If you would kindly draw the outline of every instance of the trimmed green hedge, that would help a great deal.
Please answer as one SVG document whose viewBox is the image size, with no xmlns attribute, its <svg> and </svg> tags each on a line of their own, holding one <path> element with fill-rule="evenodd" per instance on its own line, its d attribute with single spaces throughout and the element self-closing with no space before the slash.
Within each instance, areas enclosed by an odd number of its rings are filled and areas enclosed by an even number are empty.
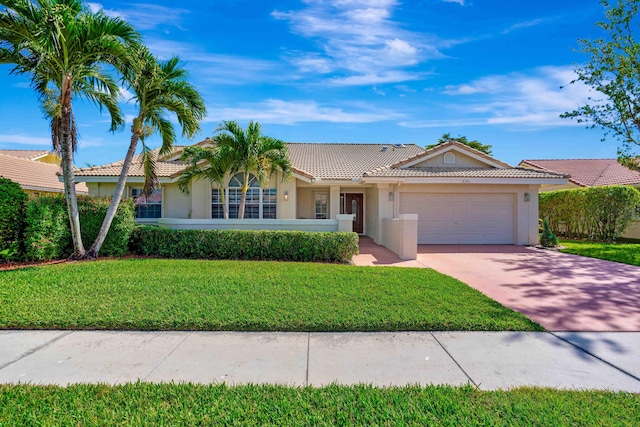
<svg viewBox="0 0 640 427">
<path fill-rule="evenodd" d="M 539 194 L 539 207 L 540 217 L 548 220 L 551 229 L 557 234 L 574 238 L 585 238 L 601 241 L 610 241 L 614 240 L 623 234 L 634 216 L 634 211 L 640 204 L 640 192 L 631 186 L 605 186 L 553 191 Z"/>
<path fill-rule="evenodd" d="M 142 226 L 135 229 L 132 236 L 132 250 L 143 255 L 171 258 L 264 260 L 294 261 L 349 262 L 358 252 L 358 234 L 349 232 L 314 232 L 258 230 L 176 230 L 146 226 Z"/>
<path fill-rule="evenodd" d="M 45 196 L 33 199 L 27 203 L 26 216 L 25 245 L 25 260 L 46 260 L 66 258 L 73 250 L 66 204 L 63 194 L 58 196 Z M 135 227 L 135 209 L 132 200 L 124 198 L 121 202 L 100 252 L 100 255 L 111 256 L 122 256 L 128 252 L 128 246 L 131 233 Z M 78 196 L 78 205 L 83 243 L 86 249 L 92 244 L 99 231 L 109 205 L 111 197 Z"/>
<path fill-rule="evenodd" d="M 27 200 L 27 195 L 23 190 L 18 183 L 6 178 L 0 177 L 0 262 L 6 259 L 17 259 L 23 251 L 22 243 L 23 239 L 24 226 L 25 204 Z"/>
</svg>

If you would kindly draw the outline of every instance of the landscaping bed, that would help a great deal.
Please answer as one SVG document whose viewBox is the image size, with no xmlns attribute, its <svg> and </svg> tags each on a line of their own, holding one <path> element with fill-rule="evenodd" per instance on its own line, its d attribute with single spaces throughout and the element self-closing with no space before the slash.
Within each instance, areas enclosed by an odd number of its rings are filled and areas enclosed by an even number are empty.
<svg viewBox="0 0 640 427">
<path fill-rule="evenodd" d="M 640 266 L 640 243 L 606 243 L 589 241 L 569 240 L 561 240 L 560 243 L 562 247 L 561 252 L 623 263 L 638 266 Z"/>
<path fill-rule="evenodd" d="M 430 269 L 420 269 L 275 262 L 143 259 L 124 259 L 49 265 L 0 272 L 0 329 L 95 329 L 118 330 L 215 330 L 238 331 L 421 331 L 428 330 L 541 331 L 541 327 L 524 316 L 503 306 L 457 280 Z"/>
<path fill-rule="evenodd" d="M 25 425 L 38 426 L 61 425 L 278 425 L 295 426 L 322 425 L 421 425 L 473 426 L 478 425 L 505 426 L 632 426 L 640 424 L 640 396 L 631 393 L 595 391 L 566 391 L 538 388 L 521 388 L 508 391 L 480 391 L 472 387 L 422 386 L 376 388 L 364 385 L 352 386 L 305 387 L 301 388 L 266 385 L 249 385 L 232 387 L 225 385 L 166 384 L 137 383 L 114 386 L 100 385 L 73 385 L 65 388 L 56 386 L 0 385 L 0 425 Z"/>
</svg>

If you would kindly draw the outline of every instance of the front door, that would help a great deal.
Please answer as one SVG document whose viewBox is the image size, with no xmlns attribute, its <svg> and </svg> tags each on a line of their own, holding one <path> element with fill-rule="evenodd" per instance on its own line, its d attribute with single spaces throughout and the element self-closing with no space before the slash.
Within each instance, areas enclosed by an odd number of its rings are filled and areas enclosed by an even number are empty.
<svg viewBox="0 0 640 427">
<path fill-rule="evenodd" d="M 346 193 L 345 196 L 345 201 L 344 214 L 354 214 L 353 223 L 353 231 L 359 234 L 363 234 L 363 194 L 359 193 Z"/>
</svg>

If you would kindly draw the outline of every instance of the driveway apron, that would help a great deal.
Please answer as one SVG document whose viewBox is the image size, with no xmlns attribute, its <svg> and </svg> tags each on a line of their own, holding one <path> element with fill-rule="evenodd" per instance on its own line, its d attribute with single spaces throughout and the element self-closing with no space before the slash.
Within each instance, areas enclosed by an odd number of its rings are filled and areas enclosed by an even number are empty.
<svg viewBox="0 0 640 427">
<path fill-rule="evenodd" d="M 556 251 L 509 245 L 420 245 L 418 251 L 418 262 L 460 280 L 506 306 L 524 314 L 550 331 L 598 331 L 607 332 L 640 331 L 640 267 L 561 253 Z"/>
</svg>

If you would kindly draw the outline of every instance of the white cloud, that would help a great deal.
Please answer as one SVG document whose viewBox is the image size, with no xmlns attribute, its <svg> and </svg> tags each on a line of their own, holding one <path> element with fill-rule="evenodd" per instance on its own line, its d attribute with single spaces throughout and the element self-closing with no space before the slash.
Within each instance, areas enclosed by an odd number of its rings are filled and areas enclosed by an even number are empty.
<svg viewBox="0 0 640 427">
<path fill-rule="evenodd" d="M 385 78 L 371 78 L 373 69 L 377 76 L 396 76 L 391 82 L 398 82 L 418 79 L 419 75 L 407 69 L 427 59 L 442 57 L 435 42 L 427 43 L 425 35 L 408 31 L 392 18 L 394 8 L 400 4 L 398 0 L 305 0 L 306 8 L 292 11 L 272 11 L 272 17 L 289 22 L 293 32 L 316 42 L 319 52 L 291 52 L 284 58 L 304 72 L 331 73 L 341 74 L 345 77 L 334 76 L 327 81 L 333 84 L 339 81 L 341 85 L 365 85 L 385 82 Z"/>
<path fill-rule="evenodd" d="M 36 137 L 28 136 L 17 134 L 8 134 L 6 135 L 0 135 L 0 143 L 6 143 L 22 145 L 43 145 L 49 146 L 53 143 L 50 137 Z"/>
<path fill-rule="evenodd" d="M 402 118 L 401 114 L 388 110 L 374 110 L 370 108 L 360 107 L 353 111 L 347 111 L 339 107 L 323 106 L 313 101 L 287 101 L 276 99 L 269 99 L 261 102 L 240 107 L 208 107 L 209 114 L 206 122 L 218 122 L 222 120 L 256 120 L 263 123 L 291 125 L 299 123 L 310 122 L 345 123 L 366 123 L 398 119 Z"/>
<path fill-rule="evenodd" d="M 102 3 L 91 2 L 87 4 L 92 12 L 96 12 L 102 10 L 107 16 L 120 18 L 128 22 L 140 30 L 154 29 L 162 25 L 169 25 L 181 28 L 182 18 L 190 12 L 186 9 L 168 7 L 147 3 L 131 3 L 130 7 L 121 9 L 105 9 Z"/>
<path fill-rule="evenodd" d="M 465 6 L 466 1 L 464 0 L 441 0 L 444 2 L 450 3 L 454 3 L 458 4 L 462 6 Z"/>
<path fill-rule="evenodd" d="M 536 19 L 530 20 L 514 24 L 502 31 L 502 34 L 506 34 L 519 29 L 531 27 L 553 20 L 550 18 L 538 18 Z"/>
<path fill-rule="evenodd" d="M 353 75 L 345 77 L 334 77 L 328 80 L 329 83 L 336 86 L 356 86 L 381 84 L 411 81 L 422 79 L 426 73 L 409 73 L 401 71 L 390 71 L 382 74 L 369 74 Z"/>
<path fill-rule="evenodd" d="M 575 121 L 560 118 L 559 115 L 567 111 L 571 111 L 586 103 L 590 94 L 589 88 L 581 83 L 570 84 L 576 77 L 571 67 L 549 66 L 535 69 L 528 73 L 513 73 L 502 75 L 486 76 L 470 82 L 455 86 L 447 86 L 442 93 L 455 97 L 456 102 L 449 105 L 449 109 L 454 110 L 460 119 L 441 121 L 405 121 L 400 124 L 407 127 L 438 127 L 446 125 L 465 126 L 490 125 L 515 125 L 533 128 L 576 125 Z"/>
</svg>

